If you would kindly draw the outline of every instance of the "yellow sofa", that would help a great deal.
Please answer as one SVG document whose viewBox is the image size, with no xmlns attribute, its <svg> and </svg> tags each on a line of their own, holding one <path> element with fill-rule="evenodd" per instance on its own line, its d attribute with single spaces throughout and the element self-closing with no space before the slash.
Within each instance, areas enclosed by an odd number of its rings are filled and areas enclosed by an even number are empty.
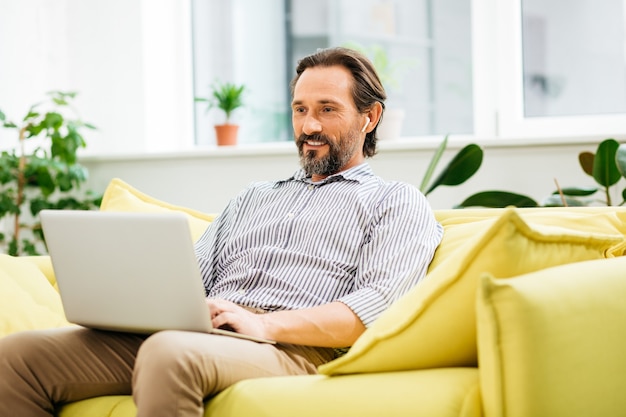
<svg viewBox="0 0 626 417">
<path fill-rule="evenodd" d="M 435 214 L 446 230 L 425 279 L 398 301 L 371 326 L 345 355 L 319 368 L 320 375 L 255 379 L 239 382 L 206 403 L 205 416 L 278 416 L 282 417 L 355 416 L 468 416 L 507 417 L 626 416 L 626 301 L 626 209 L 613 207 L 587 208 L 562 208 L 439 210 Z M 0 255 L 0 337 L 19 330 L 67 325 L 57 292 L 51 263 L 47 256 L 16 258 Z M 152 211 L 175 210 L 187 213 L 195 240 L 214 216 L 159 201 L 116 179 L 107 188 L 100 210 L 125 211 Z M 88 399 L 61 407 L 59 417 L 132 417 L 136 411 L 131 396 L 113 396 Z"/>
</svg>

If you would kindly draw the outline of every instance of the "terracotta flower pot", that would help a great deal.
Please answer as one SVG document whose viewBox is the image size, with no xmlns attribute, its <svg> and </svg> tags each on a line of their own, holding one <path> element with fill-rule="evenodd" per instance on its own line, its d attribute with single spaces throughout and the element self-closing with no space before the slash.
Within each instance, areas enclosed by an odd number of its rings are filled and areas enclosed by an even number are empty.
<svg viewBox="0 0 626 417">
<path fill-rule="evenodd" d="M 237 141 L 237 135 L 239 126 L 231 124 L 226 124 L 222 125 L 215 125 L 216 139 L 218 146 L 229 146 L 236 145 Z"/>
</svg>

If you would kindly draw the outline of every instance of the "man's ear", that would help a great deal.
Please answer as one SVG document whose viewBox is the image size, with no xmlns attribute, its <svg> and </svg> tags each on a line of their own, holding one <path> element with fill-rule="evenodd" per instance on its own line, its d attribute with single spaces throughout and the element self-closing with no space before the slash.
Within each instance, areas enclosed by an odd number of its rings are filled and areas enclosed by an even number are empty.
<svg viewBox="0 0 626 417">
<path fill-rule="evenodd" d="M 382 115 L 383 110 L 382 103 L 376 102 L 370 109 L 366 114 L 366 117 L 370 120 L 365 128 L 364 126 L 364 132 L 369 132 L 375 128 L 378 124 Z"/>
</svg>

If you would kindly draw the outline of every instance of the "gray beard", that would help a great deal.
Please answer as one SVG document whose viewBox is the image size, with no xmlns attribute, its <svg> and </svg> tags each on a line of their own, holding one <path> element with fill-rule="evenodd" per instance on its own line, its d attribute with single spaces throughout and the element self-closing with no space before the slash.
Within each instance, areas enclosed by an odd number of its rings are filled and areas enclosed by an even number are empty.
<svg viewBox="0 0 626 417">
<path fill-rule="evenodd" d="M 310 176 L 314 175 L 327 176 L 337 173 L 343 165 L 338 155 L 334 153 L 329 153 L 322 157 L 317 157 L 318 151 L 312 150 L 303 155 L 301 151 L 300 161 L 303 168 L 307 175 Z"/>
<path fill-rule="evenodd" d="M 341 138 L 342 142 L 335 144 L 321 135 L 316 135 L 309 137 L 302 135 L 297 141 L 300 157 L 300 162 L 302 167 L 308 176 L 316 175 L 325 176 L 329 176 L 338 173 L 342 167 L 346 165 L 353 155 L 355 139 L 351 137 Z M 304 141 L 308 138 L 323 142 L 329 146 L 328 153 L 320 158 L 318 155 L 318 151 L 314 150 L 307 151 L 305 155 L 302 149 Z M 347 139 L 347 143 L 342 141 Z"/>
</svg>

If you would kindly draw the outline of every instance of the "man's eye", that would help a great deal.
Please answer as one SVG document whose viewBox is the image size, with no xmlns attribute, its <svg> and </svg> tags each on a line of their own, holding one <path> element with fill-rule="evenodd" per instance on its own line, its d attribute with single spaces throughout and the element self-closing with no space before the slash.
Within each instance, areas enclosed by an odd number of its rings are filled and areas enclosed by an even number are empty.
<svg viewBox="0 0 626 417">
<path fill-rule="evenodd" d="M 306 110 L 302 107 L 297 107 L 292 110 L 296 113 L 304 113 L 305 111 Z"/>
<path fill-rule="evenodd" d="M 334 109 L 331 107 L 325 107 L 321 110 L 324 112 L 332 112 Z"/>
</svg>

